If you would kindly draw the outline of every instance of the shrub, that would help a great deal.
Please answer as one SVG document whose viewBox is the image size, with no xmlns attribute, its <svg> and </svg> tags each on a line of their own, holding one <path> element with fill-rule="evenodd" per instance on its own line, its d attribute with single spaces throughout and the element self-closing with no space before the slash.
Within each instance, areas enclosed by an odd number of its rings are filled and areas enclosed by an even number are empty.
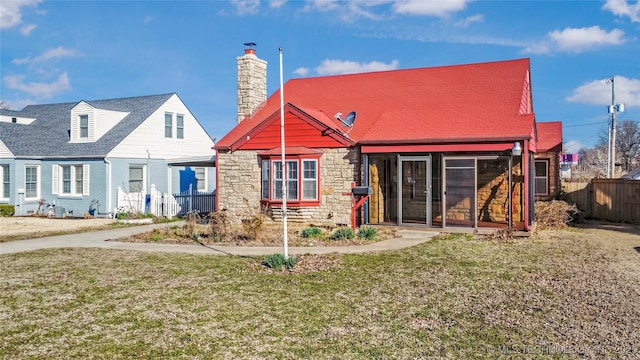
<svg viewBox="0 0 640 360">
<path fill-rule="evenodd" d="M 0 204 L 0 217 L 10 217 L 14 215 L 15 213 L 15 209 L 14 205 L 6 204 Z"/>
<path fill-rule="evenodd" d="M 229 235 L 230 231 L 230 221 L 227 215 L 226 210 L 215 212 L 211 212 L 209 215 L 209 229 L 211 237 L 216 241 L 221 241 L 225 239 Z"/>
<path fill-rule="evenodd" d="M 373 240 L 377 235 L 377 229 L 372 227 L 361 227 L 358 231 L 357 236 L 362 239 Z"/>
<path fill-rule="evenodd" d="M 157 242 L 163 240 L 163 238 L 162 234 L 159 234 L 155 233 L 157 234 L 152 234 L 149 238 L 150 241 Z"/>
<path fill-rule="evenodd" d="M 293 269 L 297 262 L 297 258 L 293 257 L 287 257 L 289 258 L 285 259 L 285 263 L 284 264 L 287 269 Z"/>
<path fill-rule="evenodd" d="M 298 260 L 294 257 L 285 258 L 283 254 L 277 253 L 266 257 L 265 258 L 262 264 L 272 269 L 279 271 L 284 265 L 288 269 L 293 269 Z"/>
<path fill-rule="evenodd" d="M 275 270 L 280 270 L 285 263 L 285 258 L 283 254 L 278 253 L 265 257 L 263 264 L 268 267 Z"/>
<path fill-rule="evenodd" d="M 341 228 L 339 228 L 335 230 L 331 236 L 331 239 L 336 240 L 348 239 L 352 239 L 355 237 L 355 233 L 353 229 L 345 227 Z"/>
<path fill-rule="evenodd" d="M 323 235 L 323 231 L 319 228 L 315 227 L 308 227 L 304 229 L 303 229 L 301 233 L 301 237 L 304 238 L 318 238 L 322 236 Z"/>
<path fill-rule="evenodd" d="M 264 213 L 259 213 L 251 217 L 241 220 L 244 231 L 251 240 L 257 240 L 260 236 L 263 230 L 263 228 L 265 217 Z"/>
</svg>

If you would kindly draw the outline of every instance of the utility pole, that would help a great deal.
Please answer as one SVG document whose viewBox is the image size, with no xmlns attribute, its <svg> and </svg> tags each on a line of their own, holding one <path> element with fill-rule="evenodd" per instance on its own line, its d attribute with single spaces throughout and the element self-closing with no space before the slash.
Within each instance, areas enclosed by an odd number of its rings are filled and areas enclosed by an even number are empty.
<svg viewBox="0 0 640 360">
<path fill-rule="evenodd" d="M 611 152 L 610 159 L 611 157 L 610 168 L 610 174 L 609 178 L 615 178 L 615 168 L 616 146 L 616 113 L 617 111 L 615 101 L 615 75 L 610 78 L 612 89 L 612 93 L 611 112 L 612 116 L 611 127 Z"/>
</svg>

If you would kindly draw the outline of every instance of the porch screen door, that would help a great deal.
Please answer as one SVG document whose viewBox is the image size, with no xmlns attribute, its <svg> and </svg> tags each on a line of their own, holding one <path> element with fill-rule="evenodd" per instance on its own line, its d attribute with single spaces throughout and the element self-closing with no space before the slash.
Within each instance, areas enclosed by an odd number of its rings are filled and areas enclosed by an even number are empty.
<svg viewBox="0 0 640 360">
<path fill-rule="evenodd" d="M 444 190 L 445 206 L 445 222 L 444 226 L 475 227 L 476 213 L 476 183 L 475 158 L 469 158 L 462 159 L 458 158 L 452 159 L 450 158 L 445 158 L 445 186 Z"/>
<path fill-rule="evenodd" d="M 400 224 L 414 224 L 431 225 L 431 195 L 430 191 L 431 185 L 431 161 L 430 157 L 399 157 L 398 178 L 398 185 L 400 220 Z"/>
</svg>

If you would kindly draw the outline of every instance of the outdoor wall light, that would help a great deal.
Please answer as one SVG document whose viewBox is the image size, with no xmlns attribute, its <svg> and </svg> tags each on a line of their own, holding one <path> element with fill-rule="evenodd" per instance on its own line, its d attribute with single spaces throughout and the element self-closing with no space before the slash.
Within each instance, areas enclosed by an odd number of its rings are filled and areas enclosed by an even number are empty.
<svg viewBox="0 0 640 360">
<path fill-rule="evenodd" d="M 514 142 L 514 144 L 512 150 L 512 156 L 514 156 L 518 157 L 522 155 L 522 148 L 519 142 Z"/>
</svg>

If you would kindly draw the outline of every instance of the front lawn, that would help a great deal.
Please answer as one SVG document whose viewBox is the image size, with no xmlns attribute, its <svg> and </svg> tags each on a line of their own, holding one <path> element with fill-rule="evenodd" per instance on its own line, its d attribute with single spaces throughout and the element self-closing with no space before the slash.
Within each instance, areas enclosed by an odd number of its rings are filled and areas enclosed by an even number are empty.
<svg viewBox="0 0 640 360">
<path fill-rule="evenodd" d="M 610 357 L 631 359 L 640 356 L 640 252 L 640 236 L 601 230 L 566 230 L 543 233 L 542 237 L 502 242 L 473 239 L 462 235 L 441 236 L 419 246 L 400 251 L 373 254 L 329 255 L 323 271 L 275 272 L 262 269 L 259 258 L 134 252 L 97 249 L 71 249 L 47 250 L 0 256 L 0 359 L 83 358 L 295 359 L 446 358 L 597 358 Z"/>
</svg>

